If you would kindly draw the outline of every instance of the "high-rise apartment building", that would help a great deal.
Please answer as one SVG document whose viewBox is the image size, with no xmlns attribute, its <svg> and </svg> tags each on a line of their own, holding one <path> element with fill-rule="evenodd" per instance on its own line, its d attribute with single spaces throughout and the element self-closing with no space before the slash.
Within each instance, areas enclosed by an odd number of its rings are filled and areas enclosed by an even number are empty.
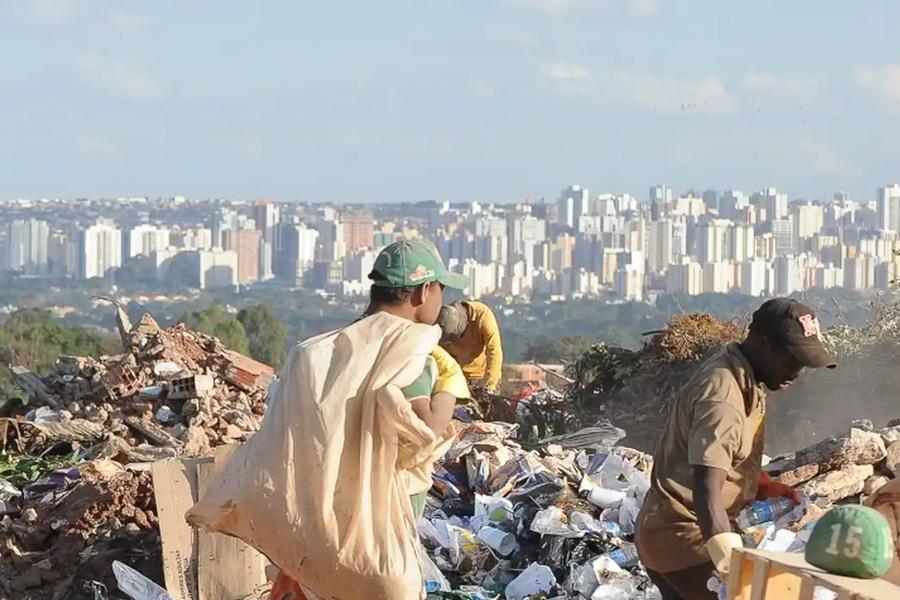
<svg viewBox="0 0 900 600">
<path fill-rule="evenodd" d="M 341 216 L 341 220 L 343 239 L 346 253 L 354 253 L 364 249 L 369 249 L 373 248 L 374 236 L 374 219 L 372 214 L 367 212 L 358 212 L 354 213 L 346 213 Z"/>
<path fill-rule="evenodd" d="M 6 245 L 5 268 L 11 271 L 16 271 L 29 276 L 46 275 L 50 272 L 49 255 L 49 245 L 50 231 L 48 223 L 42 220 L 30 219 L 26 220 L 14 220 L 6 226 Z"/>
<path fill-rule="evenodd" d="M 166 227 L 159 227 L 154 225 L 142 224 L 131 229 L 128 233 L 126 239 L 126 258 L 132 258 L 139 256 L 149 256 L 155 251 L 164 249 L 170 247 L 170 230 Z"/>
<path fill-rule="evenodd" d="M 876 200 L 876 206 L 877 224 L 879 229 L 900 232 L 900 184 L 895 184 L 879 188 Z"/>
<path fill-rule="evenodd" d="M 101 278 L 112 275 L 116 269 L 122 266 L 122 232 L 111 221 L 100 219 L 93 225 L 86 228 L 80 235 L 78 255 L 79 265 L 78 274 L 81 279 Z"/>
<path fill-rule="evenodd" d="M 234 251 L 237 256 L 237 270 L 236 279 L 238 284 L 247 285 L 260 280 L 260 250 L 263 233 L 257 229 L 242 229 L 240 230 L 223 230 L 223 249 Z"/>
</svg>

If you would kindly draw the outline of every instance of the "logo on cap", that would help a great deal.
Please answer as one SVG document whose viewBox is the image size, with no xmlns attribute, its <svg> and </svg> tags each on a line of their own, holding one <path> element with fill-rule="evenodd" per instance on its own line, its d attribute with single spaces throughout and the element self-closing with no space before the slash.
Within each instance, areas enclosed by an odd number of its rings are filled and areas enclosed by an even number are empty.
<svg viewBox="0 0 900 600">
<path fill-rule="evenodd" d="M 812 314 L 807 314 L 797 317 L 803 328 L 804 337 L 813 337 L 811 336 L 821 337 L 821 332 L 818 318 Z"/>
<path fill-rule="evenodd" d="M 417 267 L 415 271 L 409 274 L 409 280 L 415 283 L 429 277 L 433 277 L 435 275 L 435 271 L 431 269 L 428 269 L 424 266 L 420 264 Z"/>
</svg>

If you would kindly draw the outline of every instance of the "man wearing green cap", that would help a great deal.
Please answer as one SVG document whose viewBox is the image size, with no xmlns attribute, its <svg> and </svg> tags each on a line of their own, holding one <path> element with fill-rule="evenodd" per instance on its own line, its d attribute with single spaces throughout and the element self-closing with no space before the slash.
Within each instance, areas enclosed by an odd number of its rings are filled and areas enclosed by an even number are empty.
<svg viewBox="0 0 900 600">
<path fill-rule="evenodd" d="M 665 600 L 696 600 L 717 598 L 705 585 L 712 572 L 726 573 L 733 548 L 741 546 L 741 536 L 732 529 L 731 522 L 751 500 L 785 496 L 800 501 L 795 490 L 768 477 L 761 469 L 766 398 L 765 390 L 783 390 L 795 380 L 803 368 L 835 367 L 834 361 L 822 344 L 819 322 L 813 310 L 794 300 L 777 297 L 764 303 L 754 314 L 747 338 L 743 342 L 731 344 L 709 359 L 671 400 L 668 419 L 656 451 L 650 488 L 639 516 L 635 540 L 643 564 Z"/>
<path fill-rule="evenodd" d="M 465 276 L 447 271 L 435 245 L 420 239 L 408 239 L 392 243 L 379 253 L 369 277 L 373 282 L 370 291 L 370 303 L 365 315 L 384 312 L 419 323 L 434 325 L 443 304 L 443 291 L 445 287 L 463 290 L 469 285 Z M 444 435 L 452 418 L 457 399 L 468 397 L 468 386 L 460 366 L 446 351 L 438 346 L 430 356 L 421 375 L 403 390 L 415 413 L 439 436 Z M 413 495 L 412 499 L 417 518 L 423 514 L 426 495 L 431 486 L 430 466 L 412 475 Z"/>
<path fill-rule="evenodd" d="M 463 290 L 469 285 L 466 277 L 448 271 L 434 245 L 421 239 L 395 241 L 379 253 L 369 277 L 372 281 L 369 305 L 363 318 L 380 313 L 385 313 L 420 324 L 434 325 L 443 302 L 443 291 L 445 287 Z M 454 435 L 450 425 L 457 399 L 468 397 L 468 386 L 461 369 L 454 359 L 437 345 L 427 360 L 422 373 L 401 390 L 414 412 L 435 434 L 444 445 L 451 443 Z M 432 464 L 427 461 L 404 471 L 413 507 L 414 515 L 417 519 L 423 514 L 428 490 L 432 487 Z M 274 583 L 270 596 L 271 600 L 318 600 L 316 596 L 281 572 Z M 359 598 L 367 597 L 367 590 L 361 589 Z"/>
</svg>

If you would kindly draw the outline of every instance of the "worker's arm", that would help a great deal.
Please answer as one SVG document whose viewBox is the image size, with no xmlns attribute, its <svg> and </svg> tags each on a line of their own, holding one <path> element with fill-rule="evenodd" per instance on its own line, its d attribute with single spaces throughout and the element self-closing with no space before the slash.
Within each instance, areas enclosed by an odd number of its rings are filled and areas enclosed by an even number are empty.
<svg viewBox="0 0 900 600">
<path fill-rule="evenodd" d="M 733 468 L 734 455 L 741 446 L 743 431 L 743 417 L 729 400 L 731 394 L 740 392 L 731 388 L 712 383 L 708 390 L 709 396 L 698 400 L 693 404 L 692 419 L 688 442 L 688 459 L 692 469 L 692 497 L 700 528 L 711 561 L 718 572 L 724 575 L 728 571 L 733 550 L 742 546 L 741 536 L 731 530 L 729 519 L 722 497 L 722 491 L 728 471 Z"/>
<path fill-rule="evenodd" d="M 482 304 L 480 319 L 480 326 L 485 345 L 486 367 L 484 385 L 488 391 L 495 391 L 499 386 L 502 375 L 503 356 L 502 343 L 498 324 L 490 307 Z"/>
<path fill-rule="evenodd" d="M 799 504 L 801 500 L 798 492 L 790 486 L 775 480 L 765 471 L 761 471 L 756 496 L 757 500 L 764 500 L 769 498 L 782 497 L 789 497 L 795 504 Z"/>
<path fill-rule="evenodd" d="M 455 409 L 456 399 L 453 395 L 447 392 L 437 392 L 429 398 L 425 397 L 416 398 L 411 401 L 412 408 L 416 415 L 425 422 L 428 427 L 439 437 L 444 433 L 452 418 Z"/>
<path fill-rule="evenodd" d="M 726 472 L 718 468 L 701 466 L 696 466 L 692 468 L 693 479 L 692 484 L 694 505 L 703 537 L 705 541 L 718 534 L 731 532 L 730 522 L 721 495 L 726 478 Z"/>
</svg>

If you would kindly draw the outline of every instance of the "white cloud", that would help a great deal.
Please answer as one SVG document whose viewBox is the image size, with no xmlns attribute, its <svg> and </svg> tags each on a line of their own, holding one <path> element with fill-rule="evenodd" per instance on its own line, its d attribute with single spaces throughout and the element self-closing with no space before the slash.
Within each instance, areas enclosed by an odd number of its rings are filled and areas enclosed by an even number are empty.
<svg viewBox="0 0 900 600">
<path fill-rule="evenodd" d="M 585 80 L 590 78 L 590 72 L 585 68 L 580 65 L 556 62 L 542 62 L 539 66 L 541 72 L 544 77 L 557 81 L 578 81 Z"/>
<path fill-rule="evenodd" d="M 735 100 L 720 81 L 712 76 L 694 80 L 665 76 L 646 75 L 625 70 L 617 70 L 598 75 L 598 92 L 604 100 L 648 110 L 669 113 L 688 113 L 722 114 L 732 112 L 735 107 Z"/>
<path fill-rule="evenodd" d="M 99 88 L 135 101 L 148 101 L 161 99 L 164 95 L 161 86 L 145 73 L 137 68 L 115 59 L 109 59 L 101 55 L 86 53 L 79 56 L 76 60 L 76 70 L 84 81 Z"/>
<path fill-rule="evenodd" d="M 900 66 L 896 65 L 885 65 L 880 67 L 862 67 L 856 70 L 856 78 L 859 85 L 864 89 L 885 101 L 892 103 L 900 104 Z"/>
<path fill-rule="evenodd" d="M 529 10 L 552 15 L 562 15 L 578 11 L 619 11 L 624 10 L 634 16 L 643 18 L 657 16 L 663 0 L 475 0 L 476 2 L 497 4 L 512 8 Z"/>
<path fill-rule="evenodd" d="M 86 136 L 78 140 L 78 148 L 83 152 L 95 158 L 107 160 L 111 160 L 119 157 L 120 151 L 118 145 L 111 141 L 97 136 Z"/>
</svg>

